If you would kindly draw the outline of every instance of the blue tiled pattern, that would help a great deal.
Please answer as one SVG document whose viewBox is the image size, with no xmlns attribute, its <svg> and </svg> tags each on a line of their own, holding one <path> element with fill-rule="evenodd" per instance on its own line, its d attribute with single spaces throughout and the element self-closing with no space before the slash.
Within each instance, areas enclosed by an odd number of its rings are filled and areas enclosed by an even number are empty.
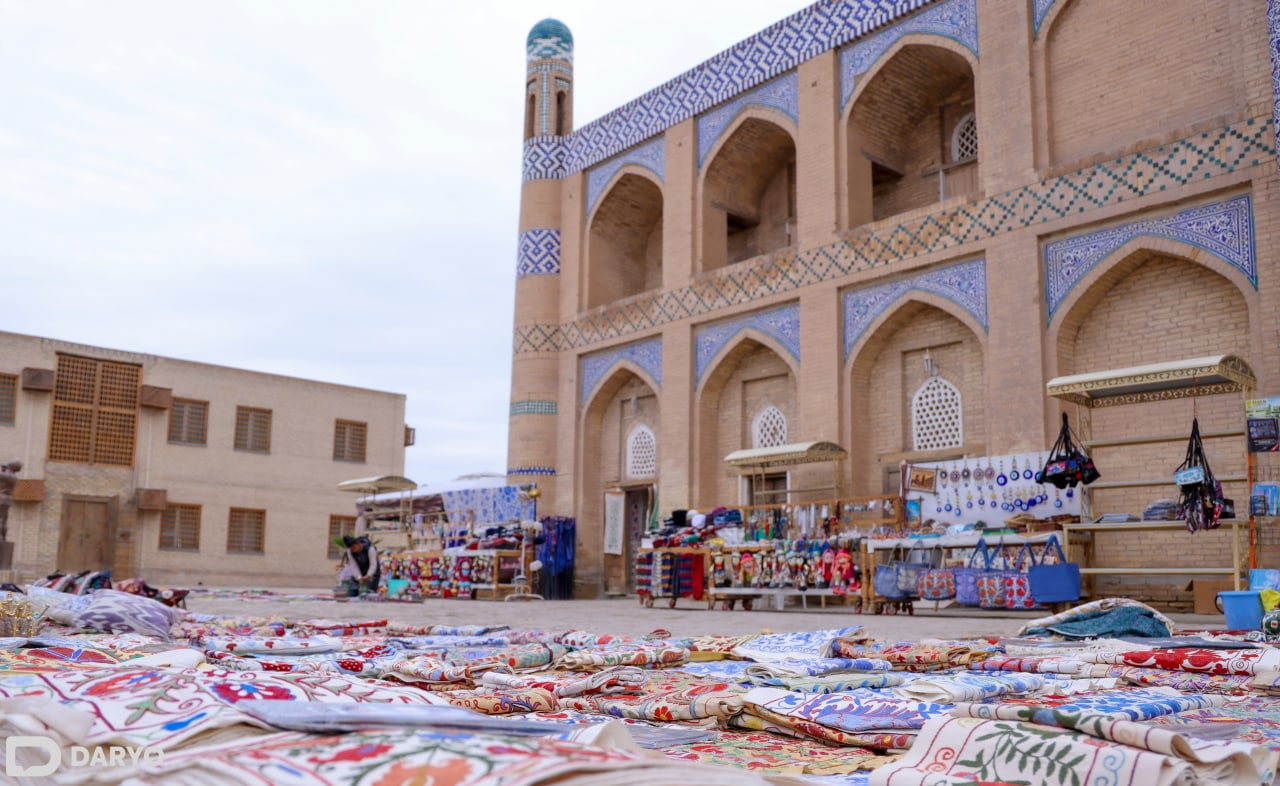
<svg viewBox="0 0 1280 786">
<path fill-rule="evenodd" d="M 780 110 L 798 124 L 798 73 L 793 71 L 745 93 L 701 116 L 697 119 L 698 163 L 701 168 L 707 154 L 727 127 L 744 107 L 752 105 L 770 107 Z"/>
<path fill-rule="evenodd" d="M 573 47 L 572 42 L 567 42 L 558 37 L 537 38 L 527 45 L 527 62 L 531 63 L 537 60 L 550 59 L 572 62 L 573 56 Z"/>
<path fill-rule="evenodd" d="M 702 326 L 695 330 L 695 385 L 699 383 L 714 357 L 734 338 L 747 329 L 753 329 L 778 341 L 796 360 L 800 361 L 800 316 L 798 303 L 784 306 Z"/>
<path fill-rule="evenodd" d="M 581 401 L 585 404 L 589 395 L 614 366 L 624 360 L 629 360 L 648 373 L 656 385 L 661 386 L 662 380 L 662 342 L 660 337 L 653 338 L 585 356 L 583 360 L 581 388 Z"/>
<path fill-rule="evenodd" d="M 638 146 L 617 157 L 594 167 L 587 174 L 587 211 L 589 215 L 604 188 L 612 179 L 619 169 L 628 164 L 633 164 L 646 168 L 655 174 L 661 181 L 665 181 L 665 139 L 660 137 L 642 145 Z"/>
<path fill-rule="evenodd" d="M 517 278 L 532 275 L 558 275 L 560 271 L 560 259 L 561 253 L 560 230 L 551 228 L 534 228 L 521 233 L 518 243 L 518 255 Z"/>
<path fill-rule="evenodd" d="M 574 132 L 571 136 L 567 172 L 577 172 L 611 157 L 780 74 L 795 68 L 802 62 L 866 34 L 929 4 L 931 0 L 831 0 L 811 5 L 774 24 L 686 72 Z"/>
<path fill-rule="evenodd" d="M 562 179 L 566 174 L 565 164 L 567 153 L 565 142 L 566 137 L 554 136 L 543 136 L 526 139 L 523 145 L 522 178 L 524 182 L 539 179 Z"/>
<path fill-rule="evenodd" d="M 910 291 L 927 292 L 954 302 L 970 314 L 984 329 L 988 329 L 987 288 L 984 259 L 977 259 L 927 271 L 911 277 L 865 287 L 846 292 L 843 297 L 844 357 L 847 361 L 851 351 L 871 323 L 890 306 Z"/>
<path fill-rule="evenodd" d="M 527 400 L 510 403 L 510 416 L 525 415 L 556 415 L 558 410 L 558 405 L 556 401 L 552 400 Z"/>
<path fill-rule="evenodd" d="M 508 468 L 507 473 L 508 477 L 515 476 L 555 476 L 557 473 L 555 467 L 518 467 L 514 468 Z"/>
<path fill-rule="evenodd" d="M 1037 36 L 1043 21 L 1054 4 L 1056 0 L 1035 0 L 1033 9 L 1034 19 L 1034 28 Z"/>
<path fill-rule="evenodd" d="M 840 77 L 841 103 L 842 109 L 853 93 L 857 78 L 868 71 L 885 52 L 904 36 L 914 33 L 934 34 L 953 39 L 968 48 L 976 57 L 979 50 L 977 0 L 946 0 L 847 47 L 840 52 Z"/>
<path fill-rule="evenodd" d="M 1241 271 L 1256 289 L 1257 281 L 1251 199 L 1247 194 L 1227 200 L 1194 207 L 1169 216 L 1120 225 L 1047 243 L 1044 247 L 1045 287 L 1049 322 L 1072 288 L 1094 267 L 1122 245 L 1139 236 L 1153 236 L 1171 238 L 1203 248 Z"/>
<path fill-rule="evenodd" d="M 451 522 L 460 523 L 466 520 L 465 511 L 473 511 L 475 525 L 494 525 L 533 518 L 533 502 L 522 503 L 518 496 L 519 490 L 513 486 L 487 488 L 444 491 L 440 495 Z"/>
<path fill-rule="evenodd" d="M 1268 0 L 1267 12 L 1268 14 L 1269 44 L 1273 84 L 1273 114 L 1278 144 L 1280 144 L 1280 0 Z"/>
</svg>

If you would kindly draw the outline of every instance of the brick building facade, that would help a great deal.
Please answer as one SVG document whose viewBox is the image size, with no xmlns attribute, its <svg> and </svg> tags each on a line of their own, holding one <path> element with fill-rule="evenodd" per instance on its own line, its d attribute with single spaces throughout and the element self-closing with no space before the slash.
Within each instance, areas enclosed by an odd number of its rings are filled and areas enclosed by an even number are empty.
<svg viewBox="0 0 1280 786">
<path fill-rule="evenodd" d="M 1280 266 L 1274 253 L 1280 233 L 1272 51 L 1277 43 L 1277 4 L 1085 0 L 829 0 L 808 7 L 581 128 L 572 127 L 572 37 L 564 24 L 545 19 L 529 35 L 508 467 L 509 482 L 538 482 L 544 491 L 541 512 L 578 518 L 577 591 L 585 597 L 623 588 L 627 555 L 603 555 L 602 522 L 606 489 L 632 490 L 632 507 L 655 489 L 660 511 L 740 504 L 744 482 L 723 461 L 728 452 L 772 441 L 832 441 L 848 449 L 846 492 L 880 493 L 900 461 L 1045 450 L 1065 406 L 1044 391 L 1053 377 L 1218 354 L 1237 354 L 1252 366 L 1260 395 L 1280 395 Z M 1145 533 L 1098 551 L 1097 565 L 1169 565 L 1168 580 L 1112 578 L 1118 592 L 1167 601 L 1185 596 L 1177 568 L 1230 562 L 1226 535 Z M 1092 432 L 1115 439 L 1188 430 L 1194 409 L 1206 431 L 1240 429 L 1243 412 L 1239 394 L 1097 410 Z M 1178 445 L 1146 443 L 1107 452 L 1102 469 L 1113 477 L 1167 477 L 1182 458 Z M 1097 494 L 1094 508 L 1134 511 L 1171 490 L 1134 486 Z M 1241 438 L 1209 440 L 1217 474 L 1240 479 L 1246 466 Z M 921 397 L 959 411 L 948 432 L 921 439 Z M 823 470 L 801 467 L 785 481 L 804 488 Z M 1280 566 L 1280 548 L 1263 542 L 1262 563 Z M 1244 501 L 1245 483 L 1233 480 L 1227 494 Z"/>
<path fill-rule="evenodd" d="M 16 458 L 24 464 L 8 520 L 8 539 L 14 543 L 13 572 L 20 581 L 59 571 L 110 570 L 116 580 L 138 575 L 156 586 L 333 587 L 338 555 L 330 546 L 331 535 L 354 531 L 356 495 L 336 488 L 342 480 L 403 473 L 406 437 L 404 395 L 22 335 L 0 331 L 0 464 Z"/>
</svg>

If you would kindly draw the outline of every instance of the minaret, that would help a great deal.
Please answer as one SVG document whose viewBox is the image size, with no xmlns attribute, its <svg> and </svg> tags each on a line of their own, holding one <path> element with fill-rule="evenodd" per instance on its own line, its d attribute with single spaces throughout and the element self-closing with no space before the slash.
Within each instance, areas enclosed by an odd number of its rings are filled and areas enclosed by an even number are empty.
<svg viewBox="0 0 1280 786">
<path fill-rule="evenodd" d="M 536 483 L 542 492 L 539 516 L 569 512 L 570 505 L 556 497 L 558 398 L 561 195 L 567 136 L 572 131 L 572 36 L 567 26 L 555 19 L 545 19 L 532 26 L 527 39 L 527 68 L 524 97 L 524 146 L 515 305 L 507 480 L 511 484 Z"/>
</svg>

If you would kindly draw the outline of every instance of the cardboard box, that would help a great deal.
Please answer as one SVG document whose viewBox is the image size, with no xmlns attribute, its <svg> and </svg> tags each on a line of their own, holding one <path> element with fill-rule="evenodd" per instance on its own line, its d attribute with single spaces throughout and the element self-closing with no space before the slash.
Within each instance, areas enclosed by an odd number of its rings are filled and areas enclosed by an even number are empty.
<svg viewBox="0 0 1280 786">
<path fill-rule="evenodd" d="M 1218 592 L 1235 590 L 1235 583 L 1230 577 L 1221 579 L 1195 579 L 1187 587 L 1193 594 L 1193 613 L 1198 614 L 1222 614 L 1215 603 Z M 1240 590 L 1248 589 L 1248 579 L 1242 578 L 1240 584 Z"/>
</svg>

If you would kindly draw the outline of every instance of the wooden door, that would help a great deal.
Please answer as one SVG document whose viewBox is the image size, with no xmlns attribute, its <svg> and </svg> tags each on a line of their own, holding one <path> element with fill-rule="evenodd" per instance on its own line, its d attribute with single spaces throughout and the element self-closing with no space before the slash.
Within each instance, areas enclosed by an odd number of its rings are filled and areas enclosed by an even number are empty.
<svg viewBox="0 0 1280 786">
<path fill-rule="evenodd" d="M 114 560 L 114 521 L 111 498 L 95 497 L 69 497 L 63 497 L 57 567 L 63 572 L 76 573 L 88 570 L 98 571 L 112 568 Z"/>
<path fill-rule="evenodd" d="M 637 489 L 627 489 L 626 494 L 626 537 L 624 541 L 623 567 L 625 592 L 630 595 L 635 590 L 633 562 L 647 528 L 650 509 L 650 491 L 648 487 Z"/>
</svg>

